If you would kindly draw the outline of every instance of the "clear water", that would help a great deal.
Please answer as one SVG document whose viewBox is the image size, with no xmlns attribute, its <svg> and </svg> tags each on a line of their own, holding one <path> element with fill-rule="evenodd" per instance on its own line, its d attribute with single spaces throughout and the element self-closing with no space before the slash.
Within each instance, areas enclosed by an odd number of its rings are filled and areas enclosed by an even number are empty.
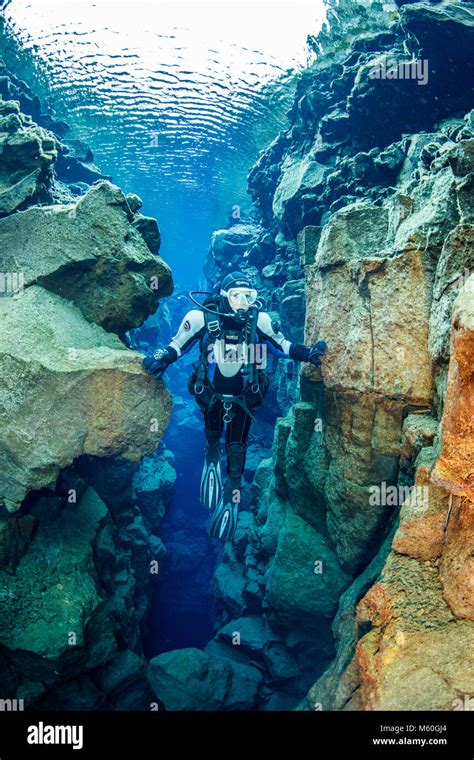
<svg viewBox="0 0 474 760">
<path fill-rule="evenodd" d="M 265 148 L 283 126 L 294 89 L 296 72 L 309 61 L 306 36 L 319 30 L 323 16 L 323 2 L 255 2 L 224 0 L 217 2 L 138 2 L 10 0 L 3 9 L 10 37 L 21 44 L 22 77 L 53 106 L 56 115 L 71 124 L 73 135 L 91 145 L 98 166 L 125 190 L 137 193 L 144 201 L 143 212 L 157 217 L 163 234 L 162 254 L 172 265 L 178 284 L 191 287 L 202 277 L 201 266 L 212 230 L 226 225 L 227 213 L 234 206 L 249 206 L 245 193 L 247 174 L 260 149 Z"/>
</svg>

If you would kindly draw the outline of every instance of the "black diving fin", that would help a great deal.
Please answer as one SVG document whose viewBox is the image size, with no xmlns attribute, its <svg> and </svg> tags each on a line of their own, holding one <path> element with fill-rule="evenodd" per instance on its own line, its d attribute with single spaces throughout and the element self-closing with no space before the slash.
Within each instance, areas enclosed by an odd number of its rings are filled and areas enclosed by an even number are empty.
<svg viewBox="0 0 474 760">
<path fill-rule="evenodd" d="M 209 528 L 209 537 L 224 541 L 231 540 L 235 532 L 237 524 L 240 499 L 240 481 L 233 482 L 229 477 L 223 489 L 222 495 L 212 516 Z"/>
<path fill-rule="evenodd" d="M 223 483 L 220 458 L 220 442 L 208 442 L 201 478 L 200 489 L 200 499 L 201 503 L 206 509 L 215 510 L 223 491 Z"/>
</svg>

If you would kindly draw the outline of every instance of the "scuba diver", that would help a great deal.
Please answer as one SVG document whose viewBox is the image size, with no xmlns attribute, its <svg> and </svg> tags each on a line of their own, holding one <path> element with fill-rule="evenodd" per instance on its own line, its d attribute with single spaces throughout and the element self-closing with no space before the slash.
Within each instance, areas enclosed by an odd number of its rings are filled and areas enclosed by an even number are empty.
<svg viewBox="0 0 474 760">
<path fill-rule="evenodd" d="M 167 346 L 156 350 L 153 355 L 144 357 L 142 364 L 150 372 L 159 378 L 168 366 L 188 351 L 199 339 L 200 359 L 188 381 L 188 390 L 194 397 L 203 415 L 206 441 L 205 457 L 200 484 L 200 501 L 205 508 L 212 511 L 209 536 L 225 541 L 232 539 L 237 523 L 241 483 L 246 457 L 246 446 L 254 409 L 261 404 L 268 389 L 269 378 L 265 370 L 267 349 L 277 356 L 319 365 L 327 346 L 322 340 L 310 347 L 289 342 L 280 331 L 279 325 L 261 308 L 263 304 L 257 298 L 257 292 L 246 275 L 238 271 L 226 275 L 214 294 L 203 291 L 191 291 L 188 296 L 198 308 L 186 312 L 176 334 Z M 226 424 L 226 440 L 227 478 L 224 485 L 220 459 L 220 441 Z M 207 296 L 201 304 L 194 298 L 198 294 Z"/>
</svg>

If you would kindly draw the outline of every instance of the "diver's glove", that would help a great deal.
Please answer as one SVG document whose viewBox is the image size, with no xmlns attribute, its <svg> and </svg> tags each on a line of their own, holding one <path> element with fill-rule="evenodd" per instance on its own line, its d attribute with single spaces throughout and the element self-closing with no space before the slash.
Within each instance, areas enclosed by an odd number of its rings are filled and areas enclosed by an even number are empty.
<svg viewBox="0 0 474 760">
<path fill-rule="evenodd" d="M 142 362 L 142 366 L 158 378 L 160 378 L 166 369 L 177 357 L 177 352 L 173 349 L 169 347 L 157 349 L 152 356 L 146 356 Z"/>
<path fill-rule="evenodd" d="M 321 365 L 321 356 L 326 352 L 327 346 L 326 342 L 323 340 L 318 340 L 311 348 L 308 357 L 307 361 L 312 364 L 316 366 Z"/>
<path fill-rule="evenodd" d="M 299 344 L 291 344 L 289 352 L 290 358 L 299 361 L 308 362 L 316 366 L 322 365 L 320 357 L 324 354 L 327 348 L 327 344 L 322 339 L 311 347 L 309 347 Z"/>
</svg>

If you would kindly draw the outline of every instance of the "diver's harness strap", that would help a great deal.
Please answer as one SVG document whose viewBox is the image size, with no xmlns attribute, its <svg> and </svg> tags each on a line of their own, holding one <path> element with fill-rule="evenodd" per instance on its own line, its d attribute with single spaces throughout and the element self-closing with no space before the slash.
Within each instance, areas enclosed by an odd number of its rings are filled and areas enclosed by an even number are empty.
<svg viewBox="0 0 474 760">
<path fill-rule="evenodd" d="M 196 395 L 203 394 L 207 372 L 208 350 L 208 342 L 205 338 L 202 343 L 201 355 L 196 377 L 194 388 Z M 221 326 L 217 314 L 215 317 L 207 311 L 203 311 L 204 315 L 207 334 L 216 341 L 221 335 Z"/>
<path fill-rule="evenodd" d="M 226 394 L 221 394 L 214 390 L 209 382 L 208 386 L 212 393 L 211 404 L 217 399 L 223 401 L 224 413 L 223 421 L 228 424 L 236 414 L 231 405 L 237 404 L 254 420 L 256 419 L 246 404 L 245 392 L 249 385 L 254 393 L 258 393 L 259 387 L 255 355 L 254 360 L 242 372 L 244 383 L 243 391 L 240 395 Z M 197 371 L 194 387 L 195 394 L 199 396 L 204 392 L 207 373 L 208 351 L 209 341 L 203 339 L 200 361 Z M 228 330 L 223 330 L 218 317 L 213 315 L 208 311 L 204 311 L 207 334 L 215 341 L 224 336 L 235 333 L 235 328 Z M 253 307 L 251 314 L 251 318 L 244 327 L 243 331 L 248 340 L 247 344 L 255 346 L 258 315 L 258 307 Z"/>
<path fill-rule="evenodd" d="M 250 416 L 252 420 L 256 419 L 249 409 L 246 403 L 243 395 L 221 394 L 213 390 L 213 399 L 220 399 L 223 403 L 224 412 L 223 419 L 224 423 L 230 423 L 235 415 L 235 411 L 232 407 L 233 404 L 236 404 L 242 408 L 246 414 Z"/>
</svg>

